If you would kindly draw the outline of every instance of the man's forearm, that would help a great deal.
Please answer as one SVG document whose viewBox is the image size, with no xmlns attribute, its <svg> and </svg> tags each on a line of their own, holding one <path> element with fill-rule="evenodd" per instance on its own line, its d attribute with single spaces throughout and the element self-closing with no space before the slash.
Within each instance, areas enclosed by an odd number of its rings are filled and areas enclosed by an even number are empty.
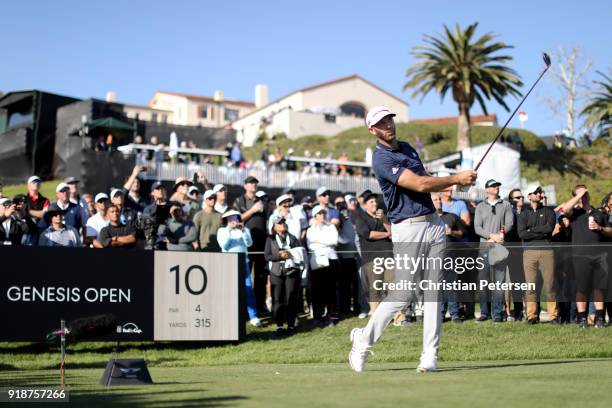
<svg viewBox="0 0 612 408">
<path fill-rule="evenodd" d="M 564 214 L 571 214 L 571 213 L 576 205 L 581 199 L 581 197 L 579 196 L 575 196 L 563 204 L 562 205 L 562 210 Z"/>
<path fill-rule="evenodd" d="M 445 189 L 458 183 L 456 176 L 454 175 L 442 177 L 422 176 L 418 176 L 404 179 L 402 174 L 398 180 L 398 185 L 411 190 L 421 192 L 437 192 Z"/>
</svg>

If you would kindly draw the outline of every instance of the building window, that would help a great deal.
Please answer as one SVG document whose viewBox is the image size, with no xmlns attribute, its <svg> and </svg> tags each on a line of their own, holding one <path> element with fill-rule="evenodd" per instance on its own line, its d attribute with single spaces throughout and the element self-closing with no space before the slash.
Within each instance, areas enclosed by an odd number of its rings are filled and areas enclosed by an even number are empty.
<svg viewBox="0 0 612 408">
<path fill-rule="evenodd" d="M 233 109 L 225 108 L 224 113 L 224 120 L 227 121 L 232 122 L 238 119 L 239 115 L 239 111 L 237 109 Z"/>
<path fill-rule="evenodd" d="M 157 114 L 156 112 L 152 112 L 151 115 L 151 121 L 153 122 L 157 122 Z"/>
<path fill-rule="evenodd" d="M 365 118 L 365 114 L 366 110 L 364 106 L 357 102 L 348 102 L 340 106 L 341 111 L 343 115 L 349 116 L 353 116 L 361 118 Z"/>
<path fill-rule="evenodd" d="M 207 119 L 208 117 L 208 112 L 209 106 L 207 105 L 202 105 L 200 108 L 199 117 L 203 119 Z"/>
<path fill-rule="evenodd" d="M 325 122 L 332 123 L 336 123 L 336 116 L 331 114 L 326 114 L 328 113 L 324 114 Z"/>
<path fill-rule="evenodd" d="M 161 122 L 165 124 L 166 122 L 167 124 L 168 116 L 167 114 L 166 114 L 162 114 L 161 117 Z"/>
</svg>

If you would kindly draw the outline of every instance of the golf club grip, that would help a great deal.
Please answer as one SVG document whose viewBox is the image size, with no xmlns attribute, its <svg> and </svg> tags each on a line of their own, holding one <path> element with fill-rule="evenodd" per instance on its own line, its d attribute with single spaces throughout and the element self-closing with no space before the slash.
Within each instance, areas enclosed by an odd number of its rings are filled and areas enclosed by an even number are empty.
<svg viewBox="0 0 612 408">
<path fill-rule="evenodd" d="M 478 163 L 474 169 L 474 171 L 478 171 L 478 169 L 493 146 L 502 134 L 518 110 L 529 95 L 543 76 L 548 70 L 549 66 L 545 68 L 529 90 L 512 113 L 502 128 L 494 139 L 491 143 Z"/>
</svg>

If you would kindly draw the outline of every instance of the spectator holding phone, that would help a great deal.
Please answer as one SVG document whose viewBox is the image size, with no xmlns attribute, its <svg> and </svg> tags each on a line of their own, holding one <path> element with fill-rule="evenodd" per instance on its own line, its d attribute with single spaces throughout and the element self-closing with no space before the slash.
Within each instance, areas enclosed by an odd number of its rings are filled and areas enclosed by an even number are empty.
<svg viewBox="0 0 612 408">
<path fill-rule="evenodd" d="M 248 249 L 253 243 L 250 231 L 248 227 L 244 226 L 239 212 L 235 210 L 231 210 L 222 215 L 224 226 L 220 228 L 217 233 L 217 239 L 222 251 L 222 252 L 241 253 L 248 254 Z M 254 291 L 251 283 L 249 259 L 246 256 L 246 279 L 247 309 L 251 325 L 259 328 L 262 324 L 258 317 Z"/>
<path fill-rule="evenodd" d="M 170 210 L 169 212 L 170 216 L 166 222 L 158 227 L 158 236 L 165 240 L 167 244 L 167 249 L 173 251 L 193 251 L 197 246 L 197 233 L 194 223 L 184 218 L 181 204 L 177 202 L 169 202 Z"/>
</svg>

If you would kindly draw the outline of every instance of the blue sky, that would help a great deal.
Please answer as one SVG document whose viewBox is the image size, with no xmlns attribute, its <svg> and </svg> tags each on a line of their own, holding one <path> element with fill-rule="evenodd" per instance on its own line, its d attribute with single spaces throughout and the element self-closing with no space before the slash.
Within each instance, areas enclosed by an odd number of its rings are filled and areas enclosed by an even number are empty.
<svg viewBox="0 0 612 408">
<path fill-rule="evenodd" d="M 521 75 L 526 88 L 534 81 L 542 67 L 541 52 L 579 45 L 593 62 L 594 68 L 605 72 L 612 66 L 608 28 L 612 7 L 608 1 L 428 1 L 230 1 L 36 1 L 22 0 L 2 3 L 0 36 L 3 40 L 0 68 L 0 91 L 36 88 L 78 97 L 104 97 L 107 90 L 114 90 L 120 102 L 146 104 L 156 89 L 212 96 L 216 88 L 222 90 L 227 98 L 253 100 L 255 84 L 268 84 L 272 100 L 298 88 L 356 73 L 408 101 L 412 118 L 456 115 L 456 106 L 448 96 L 443 104 L 435 93 L 422 100 L 410 98 L 410 94 L 402 91 L 406 68 L 415 62 L 409 53 L 411 47 L 421 43 L 423 34 L 441 33 L 442 24 L 453 25 L 456 21 L 463 26 L 478 21 L 480 34 L 491 31 L 500 35 L 499 39 L 516 47 L 509 52 L 515 57 L 512 66 Z M 545 80 L 522 106 L 530 117 L 525 127 L 539 134 L 550 134 L 563 127 L 563 118 L 554 117 L 544 105 L 543 97 L 556 92 L 551 83 Z M 491 101 L 488 109 L 498 114 L 499 123 L 504 123 L 510 114 Z M 510 97 L 507 103 L 512 109 L 519 101 Z M 510 126 L 520 126 L 516 116 Z M 472 114 L 480 113 L 475 105 Z"/>
</svg>

